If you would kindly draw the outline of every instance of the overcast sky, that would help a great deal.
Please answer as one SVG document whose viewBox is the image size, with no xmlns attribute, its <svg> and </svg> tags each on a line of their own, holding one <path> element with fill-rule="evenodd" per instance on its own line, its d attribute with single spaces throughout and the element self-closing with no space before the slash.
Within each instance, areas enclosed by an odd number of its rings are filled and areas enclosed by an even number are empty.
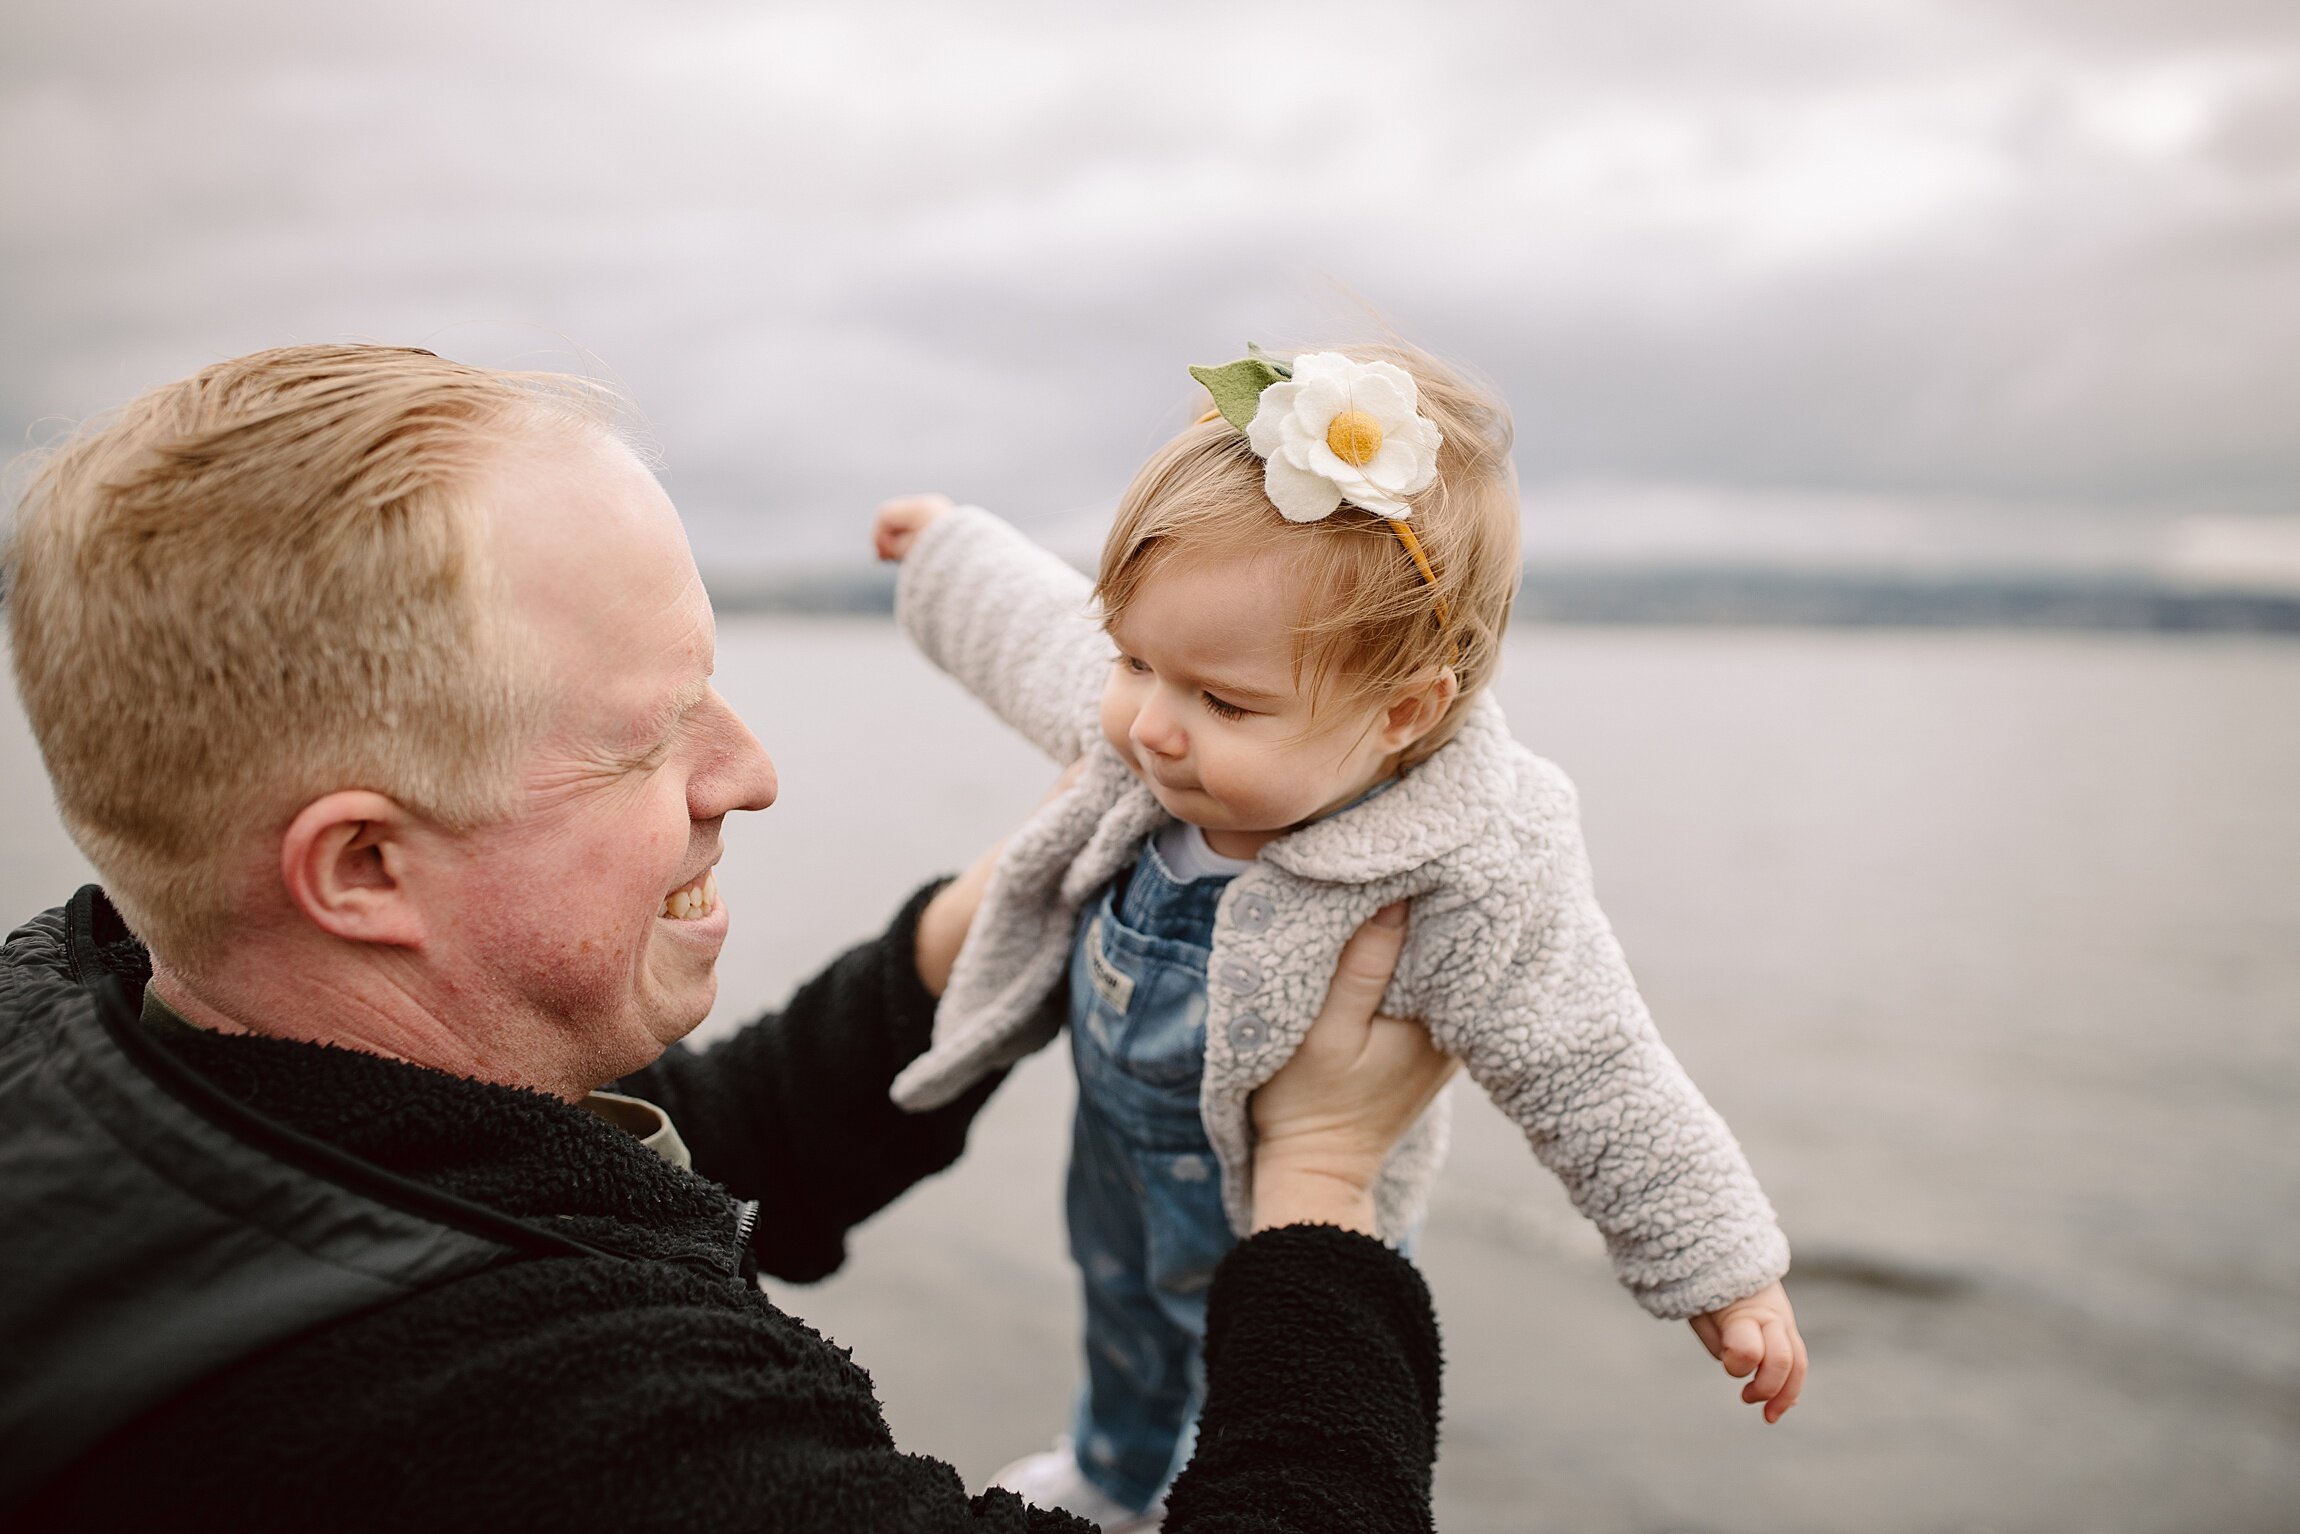
<svg viewBox="0 0 2300 1534">
<path fill-rule="evenodd" d="M 1626 0 L 1491 4 L 980 5 L 98 3 L 22 0 L 0 22 L 0 434 L 19 442 L 223 355 L 287 341 L 351 337 L 418 343 L 470 360 L 590 366 L 636 395 L 707 567 L 811 563 L 858 548 L 867 509 L 888 492 L 937 485 L 1074 540 L 1191 404 L 1186 364 L 1364 330 L 1362 300 L 1411 337 L 1494 379 L 1515 410 L 1535 550 L 1695 557 L 2168 559 L 2198 573 L 2300 579 L 2300 6 L 2278 0 Z"/>
</svg>

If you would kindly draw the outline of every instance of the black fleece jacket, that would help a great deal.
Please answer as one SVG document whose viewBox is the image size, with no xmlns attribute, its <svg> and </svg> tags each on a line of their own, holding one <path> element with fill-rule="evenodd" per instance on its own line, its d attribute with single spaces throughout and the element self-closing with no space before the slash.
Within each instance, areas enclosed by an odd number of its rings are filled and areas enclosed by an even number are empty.
<svg viewBox="0 0 2300 1534">
<path fill-rule="evenodd" d="M 241 1105 L 413 1182 L 580 1239 L 603 1254 L 509 1260 L 291 1339 L 223 1370 L 111 1436 L 25 1510 L 26 1528 L 444 1529 L 525 1530 L 1083 1531 L 1088 1525 L 997 1491 L 971 1498 L 949 1465 L 896 1450 L 863 1367 L 757 1291 L 752 1272 L 810 1281 L 840 1266 L 846 1230 L 961 1154 L 968 1125 L 995 1082 L 934 1114 L 908 1115 L 887 1102 L 890 1078 L 928 1042 L 933 1008 L 910 959 L 922 890 L 881 937 L 850 950 L 771 1014 L 705 1052 L 677 1049 L 619 1086 L 668 1110 L 708 1179 L 669 1167 L 627 1135 L 556 1099 L 330 1047 L 155 1024 L 166 1051 Z M 1438 1408 L 1439 1344 L 1426 1290 L 1410 1265 L 1368 1237 L 1299 1226 L 1249 1238 L 1221 1266 L 1208 1303 L 1208 1394 L 1196 1457 L 1171 1494 L 1171 1532 L 1426 1530 Z M 761 1206 L 745 1252 L 731 1193 Z"/>
</svg>

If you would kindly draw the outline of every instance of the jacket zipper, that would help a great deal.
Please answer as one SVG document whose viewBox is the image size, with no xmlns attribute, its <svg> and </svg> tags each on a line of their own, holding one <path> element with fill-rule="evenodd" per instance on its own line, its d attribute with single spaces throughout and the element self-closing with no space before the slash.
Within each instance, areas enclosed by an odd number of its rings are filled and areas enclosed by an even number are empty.
<svg viewBox="0 0 2300 1534">
<path fill-rule="evenodd" d="M 739 1277 L 744 1256 L 747 1251 L 750 1238 L 760 1213 L 760 1203 L 754 1200 L 738 1200 L 736 1204 L 735 1248 L 731 1270 Z"/>
</svg>

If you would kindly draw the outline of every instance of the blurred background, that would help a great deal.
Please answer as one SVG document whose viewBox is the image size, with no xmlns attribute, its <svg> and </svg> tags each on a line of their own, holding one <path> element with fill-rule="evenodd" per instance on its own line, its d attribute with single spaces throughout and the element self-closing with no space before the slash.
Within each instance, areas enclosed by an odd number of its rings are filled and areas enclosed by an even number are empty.
<svg viewBox="0 0 2300 1534">
<path fill-rule="evenodd" d="M 613 378 L 633 396 L 722 610 L 722 685 L 779 760 L 783 803 L 731 832 L 721 885 L 736 914 L 713 1031 L 734 1025 L 1021 816 L 1052 771 L 906 650 L 863 546 L 872 505 L 930 486 L 988 505 L 1082 560 L 1136 463 L 1196 409 L 1185 365 L 1394 328 L 1492 380 L 1516 412 L 1529 576 L 1500 689 L 1520 734 L 1579 781 L 1602 893 L 1668 1037 L 1743 1139 L 1789 1227 L 1815 1373 L 1803 1407 L 1765 1431 L 1685 1331 L 1644 1319 L 1511 1129 L 1472 1095 L 1423 1251 L 1450 1347 L 1439 1522 L 1445 1530 L 2262 1530 L 2300 1528 L 2300 13 L 2288 0 L 1619 0 L 1613 4 L 1256 5 L 166 4 L 14 5 L 0 29 L 0 434 L 13 450 L 212 360 L 287 341 L 363 338 Z M 1069 1086 L 1064 1061 L 1037 1058 L 993 1102 L 966 1163 L 867 1228 L 839 1278 L 777 1295 L 873 1368 L 899 1440 L 982 1477 L 1053 1436 L 1074 1378 L 1075 1307 L 1056 1210 Z M 0 714 L 0 884 L 13 922 L 88 876 L 61 832 L 13 693 Z"/>
</svg>

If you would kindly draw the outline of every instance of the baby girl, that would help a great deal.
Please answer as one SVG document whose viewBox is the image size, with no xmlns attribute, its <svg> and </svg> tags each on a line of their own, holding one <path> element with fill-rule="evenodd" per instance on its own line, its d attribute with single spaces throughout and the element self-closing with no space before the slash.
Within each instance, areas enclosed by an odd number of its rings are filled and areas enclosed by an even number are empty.
<svg viewBox="0 0 2300 1534">
<path fill-rule="evenodd" d="M 895 1081 L 899 1104 L 931 1109 L 1068 1030 L 1079 1087 L 1066 1198 L 1070 1245 L 1085 1287 L 1085 1380 L 1067 1436 L 1002 1473 L 999 1483 L 1119 1529 L 1153 1525 L 1164 1486 L 1187 1457 L 1200 1388 L 1205 1289 L 1215 1264 L 1251 1220 L 1249 1099 L 1308 1030 L 1346 938 L 1377 909 L 1410 900 L 1410 933 L 1383 1010 L 1419 1020 L 1509 1118 L 1604 1236 L 1618 1280 L 1654 1315 L 1686 1319 L 1772 1422 L 1797 1399 L 1806 1358 L 1782 1285 L 1788 1246 L 1734 1139 L 1658 1037 L 1593 892 L 1571 783 L 1512 738 L 1488 693 L 1518 577 L 1518 498 L 1503 408 L 1425 354 L 1385 347 L 1192 368 L 1216 406 L 1154 454 L 1126 490 L 1092 582 L 986 513 L 928 495 L 889 502 L 873 529 L 879 556 L 900 562 L 898 617 L 926 655 L 1078 777 L 1007 844 L 939 1009 L 932 1046 Z M 1382 1236 L 1403 1242 L 1420 1222 L 1447 1140 L 1443 1098 L 1391 1156 L 1376 1195 Z"/>
</svg>

